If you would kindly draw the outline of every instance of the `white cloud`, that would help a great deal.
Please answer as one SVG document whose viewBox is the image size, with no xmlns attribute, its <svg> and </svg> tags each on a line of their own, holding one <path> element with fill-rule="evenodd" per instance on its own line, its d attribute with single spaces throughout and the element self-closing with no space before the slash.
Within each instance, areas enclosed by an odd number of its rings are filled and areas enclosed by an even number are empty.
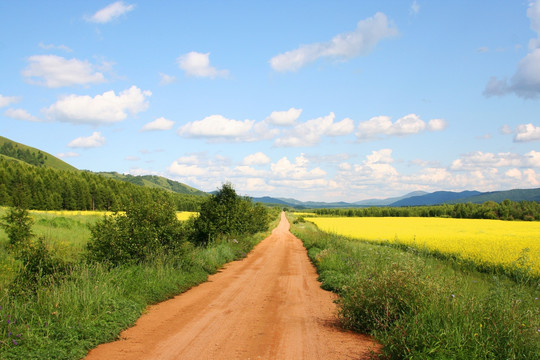
<svg viewBox="0 0 540 360">
<path fill-rule="evenodd" d="M 80 155 L 79 153 L 73 152 L 67 152 L 65 153 L 58 153 L 56 156 L 60 158 L 68 158 L 79 157 Z"/>
<path fill-rule="evenodd" d="M 362 20 L 358 23 L 356 30 L 338 35 L 328 42 L 316 43 L 308 45 L 302 45 L 298 48 L 278 55 L 274 57 L 270 60 L 270 64 L 273 69 L 280 72 L 291 71 L 295 71 L 309 63 L 325 57 L 341 59 L 349 59 L 361 55 L 366 55 L 384 38 L 396 36 L 398 33 L 397 29 L 390 24 L 385 14 L 381 13 L 376 13 L 373 17 Z"/>
<path fill-rule="evenodd" d="M 512 168 L 505 172 L 505 174 L 508 178 L 509 177 L 513 178 L 517 180 L 521 180 L 522 176 L 522 174 L 520 170 L 516 168 Z"/>
<path fill-rule="evenodd" d="M 290 125 L 294 124 L 301 114 L 303 109 L 290 108 L 289 110 L 285 111 L 273 111 L 270 116 L 266 118 L 266 121 L 272 124 L 277 125 Z"/>
<path fill-rule="evenodd" d="M 302 154 L 296 158 L 294 163 L 290 162 L 287 157 L 283 157 L 275 163 L 272 163 L 270 166 L 272 174 L 275 177 L 283 179 L 298 180 L 318 179 L 324 177 L 328 174 L 323 170 L 317 167 L 308 171 L 309 160 Z"/>
<path fill-rule="evenodd" d="M 367 121 L 361 122 L 358 125 L 358 131 L 356 135 L 359 140 L 366 140 L 378 138 L 385 135 L 388 136 L 405 136 L 420 133 L 427 129 L 430 131 L 440 131 L 446 128 L 447 124 L 445 120 L 441 119 L 432 119 L 426 124 L 417 114 L 409 114 L 392 123 L 390 116 L 376 116 Z"/>
<path fill-rule="evenodd" d="M 197 165 L 191 165 L 179 163 L 178 161 L 174 161 L 167 169 L 167 171 L 175 175 L 183 177 L 204 176 L 208 175 L 208 170 Z"/>
<path fill-rule="evenodd" d="M 36 122 L 40 122 L 42 120 L 32 115 L 25 110 L 23 109 L 10 109 L 12 108 L 5 110 L 4 115 L 6 116 L 13 119 L 20 120 Z"/>
<path fill-rule="evenodd" d="M 245 157 L 242 162 L 243 165 L 263 165 L 267 164 L 271 162 L 271 160 L 268 156 L 261 152 L 258 152 L 254 154 L 251 154 Z"/>
<path fill-rule="evenodd" d="M 86 137 L 79 137 L 71 141 L 68 145 L 68 147 L 75 148 L 91 148 L 100 147 L 104 145 L 105 143 L 105 139 L 101 134 L 100 132 L 92 132 L 94 133 L 90 136 Z"/>
<path fill-rule="evenodd" d="M 95 97 L 87 96 L 70 95 L 62 98 L 48 108 L 43 110 L 48 118 L 60 121 L 81 124 L 91 124 L 96 125 L 113 123 L 122 121 L 126 119 L 129 113 L 134 115 L 148 108 L 147 97 L 151 96 L 151 91 L 141 91 L 136 85 L 123 91 L 116 95 L 114 91 L 108 91 Z"/>
<path fill-rule="evenodd" d="M 450 170 L 459 171 L 469 171 L 481 169 L 492 169 L 506 167 L 520 167 L 528 165 L 525 157 L 518 154 L 510 153 L 486 153 L 479 151 L 463 154 L 457 159 L 453 161 L 450 167 Z"/>
<path fill-rule="evenodd" d="M 533 150 L 524 155 L 525 159 L 524 164 L 525 166 L 536 167 L 540 168 L 540 152 L 538 152 Z"/>
<path fill-rule="evenodd" d="M 130 4 L 126 4 L 122 1 L 118 1 L 113 3 L 112 3 L 105 7 L 106 8 L 101 9 L 91 16 L 86 18 L 87 21 L 97 23 L 107 23 L 134 9 L 136 5 Z"/>
<path fill-rule="evenodd" d="M 443 119 L 433 119 L 428 122 L 427 129 L 430 131 L 440 131 L 444 130 L 447 126 L 447 122 Z"/>
<path fill-rule="evenodd" d="M 40 42 L 39 45 L 40 48 L 47 50 L 61 50 L 70 53 L 73 51 L 72 49 L 65 45 L 46 44 L 45 44 L 42 42 Z"/>
<path fill-rule="evenodd" d="M 228 76 L 229 72 L 228 70 L 219 70 L 214 67 L 210 66 L 210 62 L 209 57 L 210 53 L 200 53 L 192 51 L 177 58 L 177 62 L 180 68 L 185 71 L 187 76 L 204 77 L 214 78 L 217 77 L 224 77 Z"/>
<path fill-rule="evenodd" d="M 242 188 L 246 191 L 264 192 L 263 191 L 269 192 L 274 191 L 275 187 L 267 184 L 265 180 L 260 178 L 248 178 L 245 180 L 245 184 Z"/>
<path fill-rule="evenodd" d="M 496 77 L 491 77 L 486 86 L 484 92 L 484 96 L 501 96 L 510 93 L 514 93 L 518 96 L 524 98 L 536 98 L 540 93 L 540 0 L 530 2 L 527 12 L 527 16 L 530 20 L 532 30 L 536 32 L 537 36 L 529 41 L 529 53 L 518 63 L 517 68 L 509 83 L 506 78 L 500 80 Z"/>
<path fill-rule="evenodd" d="M 144 125 L 141 129 L 141 131 L 146 131 L 165 130 L 171 130 L 174 124 L 174 121 L 166 119 L 167 118 L 161 117 L 160 118 L 156 118 L 155 120 Z"/>
<path fill-rule="evenodd" d="M 159 85 L 167 85 L 174 82 L 176 80 L 175 76 L 170 75 L 162 73 L 159 73 L 160 79 Z"/>
<path fill-rule="evenodd" d="M 309 120 L 303 123 L 298 124 L 290 131 L 288 135 L 275 141 L 275 146 L 286 147 L 313 146 L 319 143 L 323 136 L 341 136 L 351 134 L 354 130 L 354 123 L 351 119 L 346 118 L 339 122 L 334 122 L 335 115 L 332 111 L 329 115 Z"/>
<path fill-rule="evenodd" d="M 522 124 L 517 126 L 516 130 L 516 134 L 514 138 L 514 142 L 521 142 L 540 141 L 540 127 L 536 127 L 530 123 L 528 124 Z"/>
<path fill-rule="evenodd" d="M 248 136 L 255 122 L 254 120 L 247 120 L 242 121 L 226 118 L 221 115 L 211 115 L 201 120 L 190 122 L 184 125 L 177 131 L 180 136 L 191 137 L 227 138 L 235 141 Z"/>
<path fill-rule="evenodd" d="M 198 163 L 199 161 L 197 156 L 195 155 L 189 155 L 187 156 L 183 156 L 177 159 L 177 162 L 183 164 L 189 164 L 193 165 Z"/>
<path fill-rule="evenodd" d="M 154 175 L 163 176 L 163 174 L 159 172 L 151 170 L 149 170 L 137 167 L 133 167 L 129 169 L 129 174 L 136 176 L 150 175 Z"/>
<path fill-rule="evenodd" d="M 392 153 L 392 149 L 382 149 L 377 151 L 372 151 L 361 164 L 353 164 L 351 177 L 352 176 L 356 179 L 355 181 L 371 183 L 380 182 L 382 178 L 386 182 L 396 181 L 395 180 L 398 175 L 397 170 L 391 165 L 393 162 Z M 349 172 L 348 166 L 340 166 L 341 171 Z"/>
<path fill-rule="evenodd" d="M 418 14 L 420 10 L 420 6 L 417 1 L 418 0 L 414 0 L 412 4 L 411 5 L 410 10 L 411 14 L 415 14 L 414 15 Z"/>
<path fill-rule="evenodd" d="M 13 103 L 16 103 L 20 101 L 20 97 L 10 96 L 4 96 L 0 94 L 0 108 L 8 106 Z"/>
<path fill-rule="evenodd" d="M 501 134 L 503 134 L 508 135 L 513 133 L 513 131 L 509 125 L 505 124 L 499 129 Z"/>
<path fill-rule="evenodd" d="M 28 58 L 29 66 L 22 71 L 22 75 L 27 78 L 29 83 L 45 86 L 51 88 L 56 88 L 66 86 L 93 84 L 106 82 L 103 73 L 96 71 L 97 67 L 85 60 L 71 59 L 67 59 L 63 57 L 54 55 L 35 55 Z"/>
<path fill-rule="evenodd" d="M 390 127 L 388 135 L 394 135 L 403 136 L 407 135 L 414 134 L 421 132 L 425 129 L 426 123 L 420 119 L 417 115 L 413 114 L 409 114 L 399 119 Z"/>
</svg>

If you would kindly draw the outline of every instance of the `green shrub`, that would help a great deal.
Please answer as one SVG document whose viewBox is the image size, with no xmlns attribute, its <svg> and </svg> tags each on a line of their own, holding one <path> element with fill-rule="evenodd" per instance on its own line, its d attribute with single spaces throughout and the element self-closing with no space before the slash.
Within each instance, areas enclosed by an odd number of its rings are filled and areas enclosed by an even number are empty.
<svg viewBox="0 0 540 360">
<path fill-rule="evenodd" d="M 29 214 L 28 210 L 26 208 L 18 207 L 10 207 L 6 215 L 2 218 L 3 222 L 0 222 L 0 226 L 4 229 L 8 237 L 10 246 L 16 250 L 19 248 L 27 246 L 34 235 L 31 228 L 33 223 L 33 221 Z"/>
<path fill-rule="evenodd" d="M 253 234 L 267 230 L 270 219 L 267 208 L 259 204 L 253 204 L 249 198 L 245 197 L 241 197 L 237 195 L 231 184 L 227 183 L 222 186 L 215 195 L 211 195 L 201 206 L 198 217 L 193 220 L 192 224 L 193 230 L 190 237 L 195 244 L 202 245 L 206 245 L 223 237 L 227 238 L 245 234 Z"/>
<path fill-rule="evenodd" d="M 90 227 L 91 237 L 87 245 L 89 259 L 101 262 L 109 262 L 114 265 L 132 262 L 141 262 L 158 253 L 174 251 L 181 248 L 182 244 L 185 240 L 185 232 L 181 222 L 177 220 L 174 206 L 170 202 L 150 203 L 143 202 L 138 204 L 131 204 L 124 214 L 118 214 L 107 216 L 101 221 Z"/>
</svg>

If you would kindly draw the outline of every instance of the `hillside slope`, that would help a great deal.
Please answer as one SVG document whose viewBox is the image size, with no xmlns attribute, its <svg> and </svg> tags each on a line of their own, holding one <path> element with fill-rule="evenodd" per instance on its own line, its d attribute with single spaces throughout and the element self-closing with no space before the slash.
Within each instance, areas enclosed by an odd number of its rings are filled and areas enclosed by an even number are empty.
<svg viewBox="0 0 540 360">
<path fill-rule="evenodd" d="M 182 183 L 159 176 L 151 175 L 135 176 L 128 174 L 122 174 L 115 172 L 99 172 L 98 174 L 114 179 L 142 186 L 161 189 L 171 191 L 176 193 L 183 194 L 205 196 L 207 193 L 189 186 Z"/>
<path fill-rule="evenodd" d="M 12 158 L 36 166 L 41 166 L 48 167 L 59 170 L 77 171 L 78 169 L 56 157 L 48 153 L 32 147 L 16 142 L 4 137 L 0 136 L 0 154 L 7 158 Z"/>
</svg>

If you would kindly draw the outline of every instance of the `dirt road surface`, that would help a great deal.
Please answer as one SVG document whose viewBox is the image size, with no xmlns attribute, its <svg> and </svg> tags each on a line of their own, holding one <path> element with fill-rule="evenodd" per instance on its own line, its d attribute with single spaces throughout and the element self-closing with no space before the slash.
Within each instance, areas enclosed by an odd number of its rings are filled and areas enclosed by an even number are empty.
<svg viewBox="0 0 540 360">
<path fill-rule="evenodd" d="M 364 359 L 369 357 L 370 351 L 379 348 L 369 337 L 340 330 L 336 315 L 335 295 L 321 289 L 314 269 L 300 240 L 289 232 L 289 222 L 282 213 L 280 225 L 244 259 L 230 263 L 206 282 L 172 299 L 150 307 L 134 326 L 124 331 L 118 341 L 98 346 L 88 354 L 86 360 L 145 359 L 351 359 Z"/>
</svg>

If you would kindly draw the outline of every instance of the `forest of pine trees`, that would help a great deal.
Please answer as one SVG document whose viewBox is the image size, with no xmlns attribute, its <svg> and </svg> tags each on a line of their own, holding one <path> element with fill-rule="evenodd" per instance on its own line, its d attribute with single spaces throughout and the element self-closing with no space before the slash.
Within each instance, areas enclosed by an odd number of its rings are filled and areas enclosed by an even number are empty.
<svg viewBox="0 0 540 360">
<path fill-rule="evenodd" d="M 127 204 L 134 201 L 159 201 L 165 198 L 172 199 L 178 210 L 191 211 L 198 210 L 200 203 L 204 200 L 204 196 L 187 195 L 175 193 L 168 191 L 143 187 L 125 182 L 109 179 L 100 175 L 85 171 L 66 171 L 43 167 L 33 166 L 0 157 L 0 206 L 21 206 L 29 209 L 52 210 L 124 210 Z"/>
</svg>

